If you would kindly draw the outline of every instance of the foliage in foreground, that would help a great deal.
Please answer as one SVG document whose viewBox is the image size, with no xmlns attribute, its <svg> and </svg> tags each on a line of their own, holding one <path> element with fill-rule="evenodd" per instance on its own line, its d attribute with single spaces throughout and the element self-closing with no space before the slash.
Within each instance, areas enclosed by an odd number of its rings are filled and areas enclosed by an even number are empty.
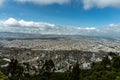
<svg viewBox="0 0 120 80">
<path fill-rule="evenodd" d="M 0 80 L 8 80 L 8 77 L 1 72 L 0 73 Z"/>
<path fill-rule="evenodd" d="M 54 65 L 52 61 L 49 62 L 52 64 L 48 64 L 47 61 L 43 68 L 45 69 L 42 69 L 46 71 L 45 73 L 41 75 L 42 74 L 37 75 L 29 76 L 31 75 L 22 76 L 21 73 L 23 72 L 19 71 L 22 69 L 18 63 L 18 62 L 13 60 L 8 68 L 8 72 L 14 73 L 13 74 L 14 77 L 10 78 L 9 79 L 10 80 L 19 80 L 17 79 L 22 80 L 120 80 L 120 56 L 112 55 L 112 59 L 113 58 L 111 61 L 108 57 L 109 56 L 104 57 L 102 61 L 98 63 L 94 63 L 92 64 L 92 68 L 88 70 L 87 69 L 85 70 L 79 68 L 79 64 L 77 62 L 74 66 L 72 70 L 73 71 L 63 72 L 56 72 L 52 71 L 51 73 L 51 68 L 55 66 Z M 0 80 L 8 80 L 8 79 L 4 74 L 5 74 L 3 70 L 3 73 L 0 72 Z"/>
</svg>

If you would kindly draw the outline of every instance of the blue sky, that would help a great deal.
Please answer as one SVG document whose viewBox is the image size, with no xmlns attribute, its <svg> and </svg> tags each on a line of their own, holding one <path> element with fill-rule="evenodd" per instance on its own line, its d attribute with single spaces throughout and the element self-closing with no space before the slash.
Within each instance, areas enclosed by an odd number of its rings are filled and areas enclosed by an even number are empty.
<svg viewBox="0 0 120 80">
<path fill-rule="evenodd" d="M 42 5 L 31 3 L 21 3 L 10 0 L 9 2 L 4 3 L 4 6 L 0 8 L 0 12 L 1 16 L 0 19 L 5 19 L 11 17 L 19 19 L 30 20 L 35 21 L 39 21 L 53 23 L 58 25 L 69 26 L 73 26 L 90 27 L 100 27 L 105 26 L 112 23 L 116 24 L 119 23 L 120 19 L 120 9 L 118 8 L 111 7 L 101 8 L 94 7 L 94 8 L 87 10 L 84 9 L 81 1 L 77 2 L 78 1 L 73 1 L 72 3 L 60 4 L 62 5 L 56 4 Z"/>
<path fill-rule="evenodd" d="M 108 26 L 111 24 L 115 25 L 119 25 L 120 23 L 120 1 L 118 0 L 98 0 L 100 1 L 94 0 L 1 0 L 0 3 L 0 20 L 2 21 L 6 21 L 11 18 L 15 19 L 16 21 L 23 20 L 27 22 L 28 21 L 39 22 L 43 22 L 58 25 L 56 26 L 68 27 L 66 28 L 73 27 L 90 28 L 95 28 L 100 29 Z M 1 27 L 0 29 L 2 29 Z"/>
</svg>

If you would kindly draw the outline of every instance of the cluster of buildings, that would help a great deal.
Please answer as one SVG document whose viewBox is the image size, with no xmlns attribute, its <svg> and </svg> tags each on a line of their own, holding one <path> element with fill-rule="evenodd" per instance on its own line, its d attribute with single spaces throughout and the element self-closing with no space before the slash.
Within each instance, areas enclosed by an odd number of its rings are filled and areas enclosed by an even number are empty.
<svg viewBox="0 0 120 80">
<path fill-rule="evenodd" d="M 98 39 L 90 38 L 59 38 L 54 40 L 50 39 L 46 39 L 42 40 L 43 39 L 23 40 L 14 40 L 10 41 L 6 40 L 0 40 L 0 56 L 1 60 L 8 62 L 5 64 L 0 64 L 0 67 L 6 67 L 12 58 L 13 59 L 17 59 L 21 65 L 22 64 L 25 69 L 25 73 L 36 74 L 38 74 L 40 70 L 44 64 L 46 60 L 50 60 L 50 59 L 54 62 L 55 66 L 55 72 L 63 72 L 69 70 L 71 70 L 73 66 L 77 61 L 81 69 L 91 69 L 91 64 L 94 62 L 98 62 L 102 61 L 103 56 L 104 56 L 109 52 L 113 52 L 120 53 L 120 41 L 118 40 L 99 39 Z M 29 64 L 29 68 L 28 70 L 28 66 Z"/>
<path fill-rule="evenodd" d="M 31 75 L 34 74 L 39 73 L 40 70 L 43 66 L 46 60 L 50 60 L 50 59 L 54 62 L 55 66 L 55 68 L 54 66 L 55 72 L 62 72 L 72 70 L 72 68 L 75 64 L 77 61 L 79 64 L 81 69 L 89 69 L 91 68 L 91 64 L 94 62 L 98 62 L 102 60 L 102 57 L 105 55 L 93 52 L 84 51 L 74 50 L 61 50 L 55 51 L 57 50 L 52 51 L 42 50 L 36 50 L 24 49 L 20 48 L 22 49 L 14 48 L 5 48 L 1 50 L 0 49 L 1 54 L 0 55 L 3 60 L 8 62 L 8 63 L 1 65 L 1 67 L 5 67 L 9 65 L 7 64 L 9 63 L 12 58 L 13 60 L 13 58 L 18 60 L 21 65 L 22 63 L 26 71 L 25 73 L 30 73 Z M 29 70 L 27 69 L 27 65 L 24 64 L 28 64 L 29 66 Z"/>
<path fill-rule="evenodd" d="M 23 48 L 35 50 L 76 50 L 74 49 L 78 50 L 85 51 L 97 52 L 101 50 L 103 51 L 110 52 L 110 51 L 112 52 L 116 52 L 116 51 L 120 52 L 120 40 L 114 39 L 116 40 L 112 39 L 108 39 L 96 38 L 59 38 L 57 39 L 35 39 L 27 40 L 29 39 L 25 40 L 24 39 L 22 40 L 18 40 L 20 39 L 10 41 L 6 40 L 0 40 L 0 43 L 5 47 L 10 47 L 8 48 L 14 47 L 19 48 Z"/>
</svg>

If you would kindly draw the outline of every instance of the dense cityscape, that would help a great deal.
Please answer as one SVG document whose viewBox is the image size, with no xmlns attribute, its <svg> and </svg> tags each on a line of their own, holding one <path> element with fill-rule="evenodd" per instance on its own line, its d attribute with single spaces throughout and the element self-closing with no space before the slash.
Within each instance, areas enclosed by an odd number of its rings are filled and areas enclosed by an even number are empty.
<svg viewBox="0 0 120 80">
<path fill-rule="evenodd" d="M 0 80 L 120 80 L 120 0 L 0 0 Z"/>
<path fill-rule="evenodd" d="M 22 74 L 23 74 L 25 78 L 26 73 L 27 74 L 30 76 L 37 75 L 42 75 L 43 71 L 42 73 L 41 70 L 44 70 L 43 67 L 46 63 L 46 61 L 50 61 L 52 62 L 50 63 L 55 65 L 51 68 L 50 72 L 61 73 L 72 71 L 73 68 L 76 63 L 78 64 L 80 69 L 83 70 L 91 70 L 93 65 L 93 63 L 99 63 L 103 60 L 104 56 L 105 58 L 107 55 L 110 60 L 112 60 L 112 56 L 110 55 L 108 56 L 108 54 L 113 54 L 120 56 L 120 46 L 119 39 L 115 39 L 99 38 L 94 38 L 84 37 L 86 38 L 80 37 L 55 37 L 54 38 L 30 39 L 29 40 L 23 39 L 12 39 L 14 40 L 2 39 L 0 41 L 0 51 L 1 67 L 1 71 L 4 71 L 4 68 L 10 67 L 9 66 L 12 60 L 17 60 L 20 65 L 22 66 L 23 70 Z M 2 72 L 7 75 L 9 79 L 12 79 L 12 73 Z M 22 79 L 21 77 L 20 80 Z M 42 79 L 37 79 L 40 80 Z M 80 79 L 83 80 L 85 79 Z M 19 79 L 18 77 L 17 79 Z M 33 78 L 32 80 L 34 80 Z"/>
</svg>

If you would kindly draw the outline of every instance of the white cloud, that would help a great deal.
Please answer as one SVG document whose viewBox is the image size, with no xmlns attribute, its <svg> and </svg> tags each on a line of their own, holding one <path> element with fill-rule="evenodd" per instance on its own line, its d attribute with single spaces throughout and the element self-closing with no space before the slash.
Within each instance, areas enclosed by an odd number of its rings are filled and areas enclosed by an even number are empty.
<svg viewBox="0 0 120 80">
<path fill-rule="evenodd" d="M 4 20 L 0 21 L 0 31 L 11 32 L 15 32 L 30 33 L 34 33 L 49 34 L 78 34 L 85 35 L 83 34 L 87 35 L 96 30 L 96 28 L 90 27 L 92 28 L 86 27 L 87 28 L 74 27 L 70 28 L 68 27 L 56 26 L 58 25 L 42 22 L 27 21 L 23 20 L 17 20 L 13 18 L 10 18 L 8 19 L 4 21 L 2 21 Z"/>
<path fill-rule="evenodd" d="M 106 31 L 106 33 L 114 34 L 115 33 L 120 34 L 120 25 L 118 24 L 111 24 L 109 25 L 102 30 Z"/>
<path fill-rule="evenodd" d="M 0 21 L 0 27 L 1 31 L 17 32 L 20 32 L 25 33 L 23 32 L 28 33 L 41 33 L 48 30 L 51 30 L 57 27 L 53 24 L 52 24 L 41 22 L 26 21 L 22 20 L 17 20 L 13 18 L 10 18 L 4 21 Z"/>
<path fill-rule="evenodd" d="M 15 0 L 15 1 L 23 3 L 32 3 L 42 5 L 48 5 L 56 3 L 57 4 L 61 4 L 59 5 L 67 3 L 71 0 Z"/>
<path fill-rule="evenodd" d="M 11 25 L 17 25 L 18 23 L 14 18 L 10 18 L 4 22 L 3 23 L 10 26 Z"/>
<path fill-rule="evenodd" d="M 110 24 L 107 26 L 101 29 L 100 29 L 93 27 L 68 27 L 56 26 L 58 25 L 42 22 L 27 21 L 23 20 L 17 20 L 13 18 L 9 18 L 9 19 L 3 21 L 2 19 L 0 22 L 0 31 L 7 32 L 12 32 L 27 33 L 35 33 L 39 34 L 37 33 L 44 34 L 61 34 L 76 35 L 74 34 L 80 35 L 95 36 L 109 36 L 113 37 L 114 36 L 119 36 L 120 38 L 120 24 Z"/>
<path fill-rule="evenodd" d="M 96 30 L 96 28 L 94 27 L 88 27 L 84 28 L 78 27 L 76 29 L 88 30 Z"/>
<path fill-rule="evenodd" d="M 84 5 L 84 9 L 89 9 L 95 7 L 101 8 L 110 7 L 116 7 L 114 8 L 119 7 L 120 7 L 120 0 L 82 0 L 82 1 Z"/>
</svg>

